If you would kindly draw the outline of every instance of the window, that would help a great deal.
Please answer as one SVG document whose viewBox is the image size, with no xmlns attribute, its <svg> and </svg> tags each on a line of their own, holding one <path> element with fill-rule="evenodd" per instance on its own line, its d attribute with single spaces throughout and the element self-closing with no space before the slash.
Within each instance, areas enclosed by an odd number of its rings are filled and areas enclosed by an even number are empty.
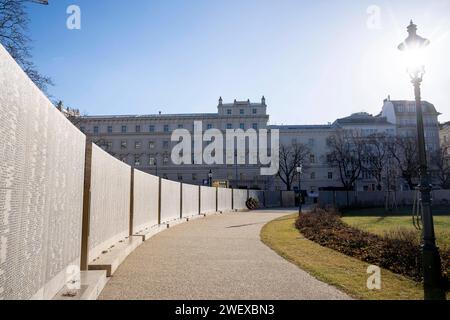
<svg viewBox="0 0 450 320">
<path fill-rule="evenodd" d="M 255 107 L 252 111 L 253 114 L 257 114 L 257 110 Z"/>
<path fill-rule="evenodd" d="M 178 124 L 178 128 L 181 129 L 184 127 L 183 124 Z"/>
<path fill-rule="evenodd" d="M 254 130 L 258 130 L 258 124 L 257 123 L 253 123 L 252 126 L 252 127 Z"/>
<path fill-rule="evenodd" d="M 231 109 L 227 109 L 227 115 L 232 115 L 232 110 Z"/>
<path fill-rule="evenodd" d="M 140 166 L 141 162 L 140 160 L 140 156 L 139 155 L 135 155 L 134 165 L 136 166 Z"/>
<path fill-rule="evenodd" d="M 106 146 L 107 150 L 111 150 L 113 145 L 112 141 L 108 141 L 107 143 L 106 141 Z"/>
<path fill-rule="evenodd" d="M 178 181 L 182 181 L 183 179 L 183 178 L 182 174 L 178 173 Z"/>
<path fill-rule="evenodd" d="M 213 125 L 212 127 L 212 124 L 207 124 L 207 128 L 208 130 L 212 129 Z"/>
<path fill-rule="evenodd" d="M 135 141 L 135 149 L 141 149 L 142 145 L 141 141 Z"/>
<path fill-rule="evenodd" d="M 169 158 L 166 154 L 163 158 L 163 164 L 166 165 L 169 163 Z"/>
<path fill-rule="evenodd" d="M 227 124 L 226 128 L 227 126 L 227 129 L 232 129 L 232 124 Z"/>
<path fill-rule="evenodd" d="M 169 147 L 169 142 L 167 141 L 163 141 L 163 147 L 164 149 L 168 149 Z"/>
<path fill-rule="evenodd" d="M 169 132 L 169 125 L 164 125 L 164 132 L 167 132 L 165 133 Z"/>
<path fill-rule="evenodd" d="M 121 147 L 122 149 L 126 149 L 127 147 L 127 141 L 123 140 L 122 142 L 121 140 Z"/>
<path fill-rule="evenodd" d="M 156 159 L 154 157 L 150 157 L 149 160 L 149 165 L 152 166 L 156 165 Z"/>
<path fill-rule="evenodd" d="M 99 134 L 99 127 L 98 126 L 94 126 L 94 134 Z"/>
<path fill-rule="evenodd" d="M 154 149 L 155 147 L 155 143 L 152 141 L 150 141 L 149 144 L 149 149 Z"/>
<path fill-rule="evenodd" d="M 127 133 L 127 126 L 122 126 L 121 129 L 122 134 L 123 133 Z"/>
<path fill-rule="evenodd" d="M 312 138 L 310 139 L 309 139 L 308 143 L 310 147 L 313 147 L 315 142 L 316 141 Z"/>
<path fill-rule="evenodd" d="M 136 125 L 135 129 L 136 133 L 140 133 L 141 131 L 141 126 L 140 125 Z"/>
<path fill-rule="evenodd" d="M 240 124 L 240 129 L 245 130 L 245 124 L 243 123 Z"/>
<path fill-rule="evenodd" d="M 244 109 L 240 109 L 240 115 L 244 115 L 245 113 Z"/>
<path fill-rule="evenodd" d="M 154 125 L 150 125 L 149 128 L 149 132 L 151 133 L 155 132 L 155 126 Z"/>
<path fill-rule="evenodd" d="M 328 164 L 333 163 L 333 156 L 330 154 L 329 154 L 325 157 L 327 158 L 327 162 Z"/>
<path fill-rule="evenodd" d="M 328 179 L 331 180 L 333 179 L 333 173 L 332 172 L 328 172 Z"/>
<path fill-rule="evenodd" d="M 310 163 L 313 164 L 315 163 L 315 156 L 316 155 L 312 154 L 310 156 Z"/>
<path fill-rule="evenodd" d="M 112 126 L 108 126 L 107 131 L 110 135 L 111 134 L 113 133 L 113 127 Z"/>
<path fill-rule="evenodd" d="M 315 172 L 312 172 L 310 176 L 311 181 L 312 180 L 315 180 L 316 176 Z"/>
<path fill-rule="evenodd" d="M 193 173 L 192 176 L 192 180 L 195 181 L 197 180 L 197 174 Z"/>
</svg>

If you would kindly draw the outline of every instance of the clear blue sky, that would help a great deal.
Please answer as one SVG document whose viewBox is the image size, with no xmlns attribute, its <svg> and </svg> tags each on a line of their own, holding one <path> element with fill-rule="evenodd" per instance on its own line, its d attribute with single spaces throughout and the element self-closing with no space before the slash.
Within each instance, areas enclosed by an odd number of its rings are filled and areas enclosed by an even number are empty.
<svg viewBox="0 0 450 320">
<path fill-rule="evenodd" d="M 395 99 L 412 99 L 413 91 L 396 47 L 406 36 L 406 26 L 412 17 L 419 26 L 419 33 L 432 39 L 432 43 L 423 90 L 423 97 L 433 103 L 443 115 L 441 121 L 450 121 L 450 36 L 450 0 L 394 0 L 339 0 L 318 1 L 284 0 L 120 0 L 50 0 L 50 6 L 30 5 L 30 30 L 35 61 L 41 71 L 52 77 L 56 85 L 50 90 L 55 99 L 62 99 L 67 105 L 91 114 L 147 114 L 156 113 L 215 112 L 219 95 L 226 101 L 250 98 L 253 102 L 266 95 L 272 124 L 306 124 L 325 123 L 358 111 L 365 111 L 375 114 L 380 111 L 383 99 L 389 94 Z M 71 4 L 79 5 L 82 13 L 82 30 L 71 30 L 66 29 L 66 7 Z M 381 9 L 380 29 L 368 28 L 368 7 L 375 4 Z"/>
</svg>

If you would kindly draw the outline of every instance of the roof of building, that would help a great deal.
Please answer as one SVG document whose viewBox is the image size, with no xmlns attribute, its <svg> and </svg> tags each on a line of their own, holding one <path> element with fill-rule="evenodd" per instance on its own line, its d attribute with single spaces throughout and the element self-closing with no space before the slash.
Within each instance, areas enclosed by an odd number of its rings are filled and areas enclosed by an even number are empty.
<svg viewBox="0 0 450 320">
<path fill-rule="evenodd" d="M 319 129 L 323 130 L 324 129 L 334 129 L 335 127 L 336 126 L 330 124 L 328 125 L 272 125 L 268 126 L 269 129 L 288 130 L 315 130 Z"/>
<path fill-rule="evenodd" d="M 411 113 L 415 113 L 415 109 L 414 111 L 406 109 L 407 110 L 400 110 L 401 107 L 407 105 L 415 105 L 415 101 L 403 100 L 385 100 L 385 102 L 391 102 L 394 106 L 394 110 L 396 114 L 402 113 L 400 114 Z M 435 106 L 427 101 L 422 101 L 422 105 L 423 113 L 433 114 L 437 115 L 441 114 L 436 110 Z"/>
<path fill-rule="evenodd" d="M 336 126 L 337 125 L 348 125 L 369 124 L 386 124 L 386 125 L 390 124 L 387 120 L 387 118 L 379 116 L 374 116 L 370 114 L 363 112 L 360 113 L 355 113 L 348 117 L 342 118 L 335 121 Z"/>
<path fill-rule="evenodd" d="M 101 120 L 127 119 L 133 120 L 138 119 L 163 119 L 179 117 L 184 118 L 190 118 L 213 117 L 217 117 L 219 113 L 193 113 L 189 114 L 164 114 L 142 115 L 106 115 L 84 116 L 80 117 L 84 119 Z"/>
<path fill-rule="evenodd" d="M 450 128 L 450 121 L 440 124 L 440 128 L 441 130 L 445 129 Z"/>
</svg>

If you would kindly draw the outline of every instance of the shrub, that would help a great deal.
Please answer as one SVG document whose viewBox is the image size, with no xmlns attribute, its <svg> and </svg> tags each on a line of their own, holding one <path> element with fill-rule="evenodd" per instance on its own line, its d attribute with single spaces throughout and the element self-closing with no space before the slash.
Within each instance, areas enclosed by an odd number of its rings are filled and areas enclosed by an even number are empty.
<svg viewBox="0 0 450 320">
<path fill-rule="evenodd" d="M 347 255 L 389 270 L 395 273 L 403 275 L 421 282 L 423 278 L 420 242 L 416 233 L 405 229 L 399 229 L 382 236 L 375 235 L 346 225 L 335 210 L 331 210 L 316 208 L 311 213 L 300 216 L 296 222 L 296 227 L 306 238 L 326 247 L 333 249 Z M 443 269 L 445 277 L 448 282 L 448 277 L 450 273 L 450 250 L 442 253 Z"/>
</svg>

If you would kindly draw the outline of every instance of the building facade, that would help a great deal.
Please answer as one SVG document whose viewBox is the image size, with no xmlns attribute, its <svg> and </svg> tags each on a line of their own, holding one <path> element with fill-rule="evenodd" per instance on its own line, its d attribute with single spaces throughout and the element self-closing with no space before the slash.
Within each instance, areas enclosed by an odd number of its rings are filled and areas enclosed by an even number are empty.
<svg viewBox="0 0 450 320">
<path fill-rule="evenodd" d="M 417 126 L 416 103 L 415 101 L 397 101 L 391 100 L 389 96 L 384 102 L 382 110 L 381 116 L 386 118 L 388 122 L 395 124 L 398 136 L 417 138 Z M 440 114 L 436 109 L 434 105 L 423 100 L 422 105 L 426 144 L 427 151 L 430 153 L 439 150 L 440 146 L 439 135 L 439 124 L 438 117 Z"/>
<path fill-rule="evenodd" d="M 450 122 L 447 122 L 441 126 L 441 129 L 439 133 L 440 139 L 440 143 L 442 151 L 442 153 L 448 165 L 450 165 Z"/>
<path fill-rule="evenodd" d="M 326 125 L 287 125 L 279 126 L 269 125 L 266 100 L 263 96 L 260 102 L 254 103 L 249 100 L 226 103 L 220 97 L 216 113 L 198 114 L 175 114 L 108 116 L 80 116 L 74 123 L 97 144 L 112 155 L 142 171 L 172 180 L 201 185 L 208 183 L 208 173 L 212 172 L 214 181 L 226 182 L 230 187 L 272 190 L 283 190 L 287 186 L 276 176 L 262 176 L 260 173 L 261 165 L 236 164 L 236 158 L 234 164 L 212 165 L 187 164 L 173 165 L 171 157 L 172 148 L 179 142 L 171 142 L 172 132 L 176 129 L 185 129 L 193 134 L 195 122 L 202 122 L 202 132 L 211 129 L 219 129 L 222 133 L 230 129 L 255 130 L 264 129 L 271 130 L 278 129 L 280 136 L 280 145 L 291 146 L 295 144 L 305 144 L 310 151 L 302 178 L 302 190 L 307 192 L 312 196 L 316 196 L 321 189 L 336 188 L 342 187 L 338 169 L 329 166 L 327 159 L 328 147 L 327 142 L 330 137 L 340 130 L 351 131 L 362 137 L 380 133 L 391 135 L 413 135 L 415 115 L 410 102 L 385 100 L 381 113 L 376 116 L 365 113 L 357 113 Z M 427 148 L 439 148 L 438 113 L 432 104 L 424 101 L 427 130 Z M 358 190 L 371 190 L 375 188 L 373 179 L 362 174 L 356 186 Z M 246 157 L 250 151 L 246 145 Z M 293 190 L 298 190 L 294 182 Z M 209 144 L 204 142 L 203 148 Z"/>
</svg>

